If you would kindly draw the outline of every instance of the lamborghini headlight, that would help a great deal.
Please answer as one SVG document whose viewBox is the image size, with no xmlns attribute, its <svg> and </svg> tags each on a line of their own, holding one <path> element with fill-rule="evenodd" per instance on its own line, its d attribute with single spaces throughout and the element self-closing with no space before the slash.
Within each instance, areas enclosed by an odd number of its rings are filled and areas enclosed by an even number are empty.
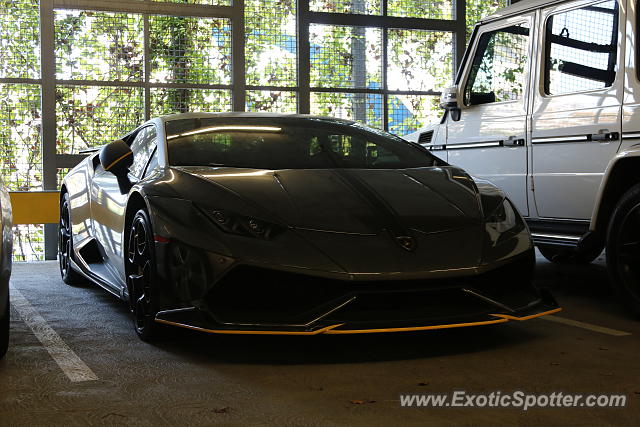
<svg viewBox="0 0 640 427">
<path fill-rule="evenodd" d="M 284 227 L 261 219 L 240 215 L 227 210 L 213 209 L 209 209 L 205 211 L 214 224 L 227 233 L 262 239 L 271 239 L 276 235 L 284 231 Z"/>
<path fill-rule="evenodd" d="M 518 223 L 518 215 L 509 201 L 505 198 L 487 218 L 486 223 L 487 227 L 498 233 L 504 233 L 516 227 Z"/>
<path fill-rule="evenodd" d="M 505 198 L 496 207 L 485 219 L 486 231 L 492 246 L 496 246 L 498 244 L 510 239 L 525 229 L 524 223 L 520 216 L 509 200 Z"/>
</svg>

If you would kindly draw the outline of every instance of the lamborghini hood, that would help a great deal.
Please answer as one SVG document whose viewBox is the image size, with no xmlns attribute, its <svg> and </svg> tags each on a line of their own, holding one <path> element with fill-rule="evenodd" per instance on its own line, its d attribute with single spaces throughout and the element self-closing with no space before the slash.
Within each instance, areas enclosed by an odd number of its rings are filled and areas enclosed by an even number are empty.
<svg viewBox="0 0 640 427">
<path fill-rule="evenodd" d="M 365 272 L 382 270 L 388 272 L 434 268 L 443 263 L 455 268 L 477 266 L 480 261 L 484 235 L 483 216 L 478 190 L 472 179 L 463 171 L 454 167 L 440 167 L 405 169 L 336 169 L 266 170 L 206 167 L 180 167 L 181 171 L 205 180 L 262 212 L 265 217 L 289 227 L 307 242 L 334 260 L 340 269 L 352 272 Z M 456 261 L 451 265 L 452 253 L 456 254 Z"/>
</svg>

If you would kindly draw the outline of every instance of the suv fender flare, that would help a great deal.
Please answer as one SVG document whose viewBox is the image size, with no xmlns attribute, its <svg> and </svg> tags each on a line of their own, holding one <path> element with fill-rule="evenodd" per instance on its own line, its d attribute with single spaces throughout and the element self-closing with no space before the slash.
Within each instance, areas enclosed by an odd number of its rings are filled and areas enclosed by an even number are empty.
<svg viewBox="0 0 640 427">
<path fill-rule="evenodd" d="M 640 143 L 618 153 L 608 164 L 596 196 L 589 229 L 592 232 L 602 235 L 606 230 L 610 214 L 621 196 L 630 188 L 636 184 L 640 183 L 640 179 L 633 179 L 633 175 L 637 176 L 637 171 L 640 170 Z"/>
</svg>

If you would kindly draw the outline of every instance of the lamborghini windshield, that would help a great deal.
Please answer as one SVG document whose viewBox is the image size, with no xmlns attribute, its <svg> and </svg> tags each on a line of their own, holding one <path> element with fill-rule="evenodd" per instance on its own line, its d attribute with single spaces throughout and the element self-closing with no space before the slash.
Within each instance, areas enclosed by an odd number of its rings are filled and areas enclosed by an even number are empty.
<svg viewBox="0 0 640 427">
<path fill-rule="evenodd" d="M 218 166 L 260 169 L 310 169 L 343 168 L 388 169 L 426 167 L 438 165 L 442 162 L 423 149 L 390 134 L 347 122 L 337 122 L 319 119 L 284 118 L 280 119 L 272 118 L 232 119 L 228 118 L 196 118 L 175 120 L 166 122 L 169 163 L 174 166 Z"/>
</svg>

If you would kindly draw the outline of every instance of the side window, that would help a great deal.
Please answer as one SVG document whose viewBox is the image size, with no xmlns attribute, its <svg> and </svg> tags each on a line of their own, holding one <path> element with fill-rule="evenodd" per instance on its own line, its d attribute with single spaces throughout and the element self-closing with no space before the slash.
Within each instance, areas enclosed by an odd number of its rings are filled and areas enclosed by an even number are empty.
<svg viewBox="0 0 640 427">
<path fill-rule="evenodd" d="M 131 144 L 131 148 L 133 152 L 133 163 L 129 171 L 136 177 L 141 178 L 147 164 L 156 146 L 156 132 L 154 126 L 148 126 L 140 130 Z"/>
<path fill-rule="evenodd" d="M 153 151 L 153 152 L 145 169 L 143 177 L 146 177 L 157 168 L 158 164 L 158 156 L 157 149 L 156 147 Z"/>
<path fill-rule="evenodd" d="M 550 16 L 546 22 L 545 39 L 545 59 L 544 82 L 545 95 L 554 95 L 601 89 L 611 86 L 615 80 L 618 30 L 618 0 L 609 0 Z"/>
<path fill-rule="evenodd" d="M 522 97 L 525 86 L 525 78 L 528 61 L 529 26 L 526 22 L 482 34 L 479 40 L 478 45 L 464 92 L 465 105 L 474 105 L 518 100 Z"/>
</svg>

